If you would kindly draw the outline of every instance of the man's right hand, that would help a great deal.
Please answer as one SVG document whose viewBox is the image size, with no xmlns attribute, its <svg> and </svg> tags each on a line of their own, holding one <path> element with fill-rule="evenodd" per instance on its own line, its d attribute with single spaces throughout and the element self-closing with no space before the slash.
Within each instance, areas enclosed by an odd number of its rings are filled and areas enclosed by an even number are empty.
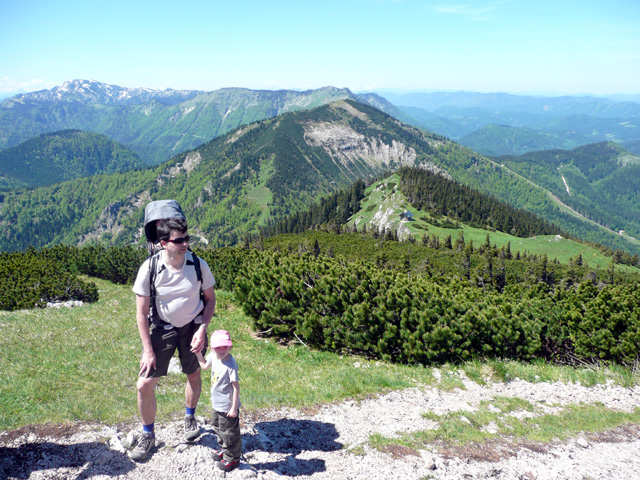
<svg viewBox="0 0 640 480">
<path fill-rule="evenodd" d="M 140 367 L 139 376 L 146 376 L 156 365 L 156 358 L 153 351 L 149 352 L 144 351 L 142 355 L 140 362 Z"/>
</svg>

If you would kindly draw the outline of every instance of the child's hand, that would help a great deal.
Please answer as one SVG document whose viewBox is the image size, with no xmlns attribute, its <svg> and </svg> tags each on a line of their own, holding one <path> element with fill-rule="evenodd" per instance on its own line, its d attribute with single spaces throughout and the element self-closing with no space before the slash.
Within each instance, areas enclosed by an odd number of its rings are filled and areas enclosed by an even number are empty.
<svg viewBox="0 0 640 480">
<path fill-rule="evenodd" d="M 231 408 L 227 413 L 227 417 L 229 417 L 233 418 L 237 417 L 238 413 L 238 409 Z"/>
<path fill-rule="evenodd" d="M 196 356 L 201 369 L 207 369 L 209 365 L 209 364 L 204 358 L 201 352 L 198 352 L 194 354 L 196 355 Z"/>
</svg>

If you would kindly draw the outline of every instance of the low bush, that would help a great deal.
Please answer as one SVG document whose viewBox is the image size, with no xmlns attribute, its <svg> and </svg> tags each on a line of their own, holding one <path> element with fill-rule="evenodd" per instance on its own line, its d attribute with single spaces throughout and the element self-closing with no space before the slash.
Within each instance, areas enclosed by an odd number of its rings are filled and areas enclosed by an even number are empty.
<svg viewBox="0 0 640 480">
<path fill-rule="evenodd" d="M 502 291 L 479 288 L 461 280 L 441 281 L 377 267 L 365 262 L 351 262 L 306 254 L 287 254 L 264 251 L 261 256 L 245 264 L 237 277 L 235 293 L 245 312 L 254 319 L 256 329 L 285 340 L 298 339 L 313 347 L 335 351 L 351 352 L 407 364 L 459 361 L 480 357 L 505 358 L 528 360 L 539 357 L 562 361 L 600 359 L 628 363 L 635 361 L 640 343 L 640 291 L 632 285 L 596 287 L 588 283 L 575 290 L 551 290 L 547 284 L 513 286 Z"/>
<path fill-rule="evenodd" d="M 53 258 L 48 258 L 37 251 L 32 249 L 22 253 L 0 253 L 0 310 L 12 310 L 46 306 L 47 302 L 53 302 L 71 300 L 79 300 L 87 302 L 95 302 L 98 298 L 97 286 L 92 282 L 81 280 L 75 273 L 71 272 L 66 264 Z"/>
</svg>

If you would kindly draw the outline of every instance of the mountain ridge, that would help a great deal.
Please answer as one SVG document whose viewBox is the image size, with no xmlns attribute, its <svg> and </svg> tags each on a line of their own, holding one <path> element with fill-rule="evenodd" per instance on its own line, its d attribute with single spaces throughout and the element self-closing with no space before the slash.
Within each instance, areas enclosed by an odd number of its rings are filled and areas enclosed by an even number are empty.
<svg viewBox="0 0 640 480">
<path fill-rule="evenodd" d="M 75 80 L 51 89 L 17 95 L 0 102 L 0 149 L 14 146 L 42 133 L 67 129 L 83 129 L 106 135 L 133 150 L 150 165 L 158 164 L 181 152 L 186 151 L 243 125 L 291 111 L 312 108 L 344 98 L 358 99 L 357 95 L 346 88 L 328 87 L 304 91 L 286 90 L 254 90 L 242 88 L 224 88 L 208 92 L 195 90 L 157 90 L 140 88 L 134 89 L 92 81 Z M 396 113 L 395 107 L 380 96 L 367 95 L 363 102 L 375 102 L 377 107 Z"/>
<path fill-rule="evenodd" d="M 144 204 L 154 198 L 175 198 L 182 204 L 188 217 L 199 230 L 193 232 L 211 245 L 233 244 L 248 233 L 257 232 L 259 226 L 305 208 L 320 197 L 348 185 L 358 178 L 372 178 L 403 166 L 416 166 L 441 172 L 470 187 L 493 196 L 517 208 L 526 209 L 584 240 L 635 253 L 640 252 L 640 247 L 581 220 L 560 207 L 549 195 L 550 190 L 527 179 L 528 175 L 502 168 L 501 164 L 437 135 L 409 126 L 373 107 L 347 99 L 313 109 L 291 112 L 241 127 L 187 152 L 181 153 L 159 166 L 118 175 L 103 175 L 18 194 L 7 194 L 0 206 L 0 224 L 5 230 L 5 239 L 0 239 L 0 249 L 18 249 L 30 244 L 38 246 L 61 242 L 74 243 L 97 240 L 113 243 L 128 243 L 140 238 L 139 228 Z"/>
<path fill-rule="evenodd" d="M 120 172 L 143 167 L 144 163 L 137 155 L 122 145 L 103 135 L 77 130 L 64 130 L 55 132 L 42 134 L 13 147 L 0 151 L 0 177 L 6 180 L 0 182 L 0 190 L 23 187 L 34 187 L 52 184 L 71 179 L 103 173 Z"/>
<path fill-rule="evenodd" d="M 430 137 L 416 129 L 409 129 L 393 118 L 377 110 L 350 100 L 343 100 L 308 111 L 302 110 L 246 125 L 190 151 L 180 154 L 159 166 L 120 174 L 100 175 L 21 193 L 8 193 L 0 207 L 0 224 L 7 228 L 5 239 L 0 239 L 0 249 L 10 249 L 61 242 L 76 243 L 97 239 L 114 243 L 132 242 L 138 238 L 143 205 L 152 198 L 176 198 L 192 221 L 201 229 L 199 236 L 215 244 L 234 243 L 243 234 L 257 227 L 265 218 L 283 216 L 309 203 L 314 199 L 349 184 L 358 178 L 377 175 L 405 164 L 415 164 L 418 160 L 414 147 L 406 142 L 421 142 L 423 151 L 428 149 L 428 142 L 439 142 L 437 135 Z"/>
</svg>

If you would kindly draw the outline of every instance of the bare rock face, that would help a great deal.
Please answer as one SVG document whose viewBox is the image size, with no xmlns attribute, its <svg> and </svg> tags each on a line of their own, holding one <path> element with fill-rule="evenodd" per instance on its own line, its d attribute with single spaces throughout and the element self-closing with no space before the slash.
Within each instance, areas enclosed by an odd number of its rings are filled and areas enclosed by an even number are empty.
<svg viewBox="0 0 640 480">
<path fill-rule="evenodd" d="M 416 162 L 416 150 L 394 139 L 390 144 L 384 143 L 381 139 L 373 137 L 368 138 L 357 132 L 347 125 L 335 123 L 321 122 L 309 122 L 304 125 L 304 139 L 308 145 L 322 148 L 343 166 L 349 169 L 358 161 L 364 161 L 370 166 L 380 170 L 405 166 L 413 166 Z"/>
<path fill-rule="evenodd" d="M 121 222 L 124 217 L 131 216 L 151 200 L 149 191 L 144 191 L 129 196 L 126 200 L 113 203 L 105 207 L 96 221 L 93 229 L 85 234 L 80 241 L 81 244 L 91 240 L 98 239 L 106 232 L 116 235 L 125 229 Z"/>
<path fill-rule="evenodd" d="M 196 151 L 187 153 L 185 157 L 183 162 L 177 164 L 169 169 L 166 176 L 173 178 L 185 173 L 187 174 L 194 170 L 200 162 L 201 162 L 202 158 L 200 153 Z"/>
</svg>

